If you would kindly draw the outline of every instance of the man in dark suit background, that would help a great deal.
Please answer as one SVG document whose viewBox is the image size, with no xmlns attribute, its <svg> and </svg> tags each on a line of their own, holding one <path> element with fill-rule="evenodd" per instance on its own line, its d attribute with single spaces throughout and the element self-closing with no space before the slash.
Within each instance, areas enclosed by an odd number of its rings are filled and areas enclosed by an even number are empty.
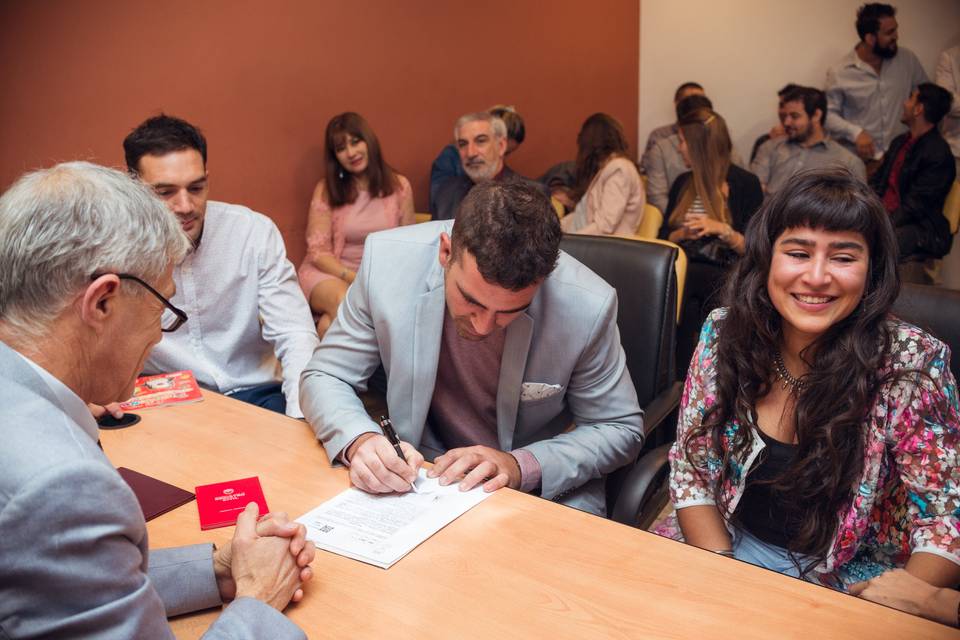
<svg viewBox="0 0 960 640">
<path fill-rule="evenodd" d="M 462 115 L 455 124 L 455 144 L 459 152 L 464 174 L 448 178 L 440 185 L 435 199 L 431 199 L 431 213 L 434 220 L 454 219 L 461 202 L 474 185 L 488 181 L 507 182 L 521 180 L 535 186 L 545 193 L 544 186 L 521 177 L 503 162 L 508 150 L 508 135 L 506 126 L 502 119 L 486 111 Z"/>
<path fill-rule="evenodd" d="M 901 120 L 910 130 L 894 139 L 879 170 L 871 178 L 871 185 L 883 202 L 893 221 L 898 239 L 901 262 L 920 258 L 940 258 L 949 252 L 952 240 L 948 222 L 943 214 L 945 201 L 955 179 L 956 169 L 950 148 L 936 126 L 950 109 L 952 97 L 948 91 L 932 83 L 922 83 L 904 103 Z"/>
</svg>

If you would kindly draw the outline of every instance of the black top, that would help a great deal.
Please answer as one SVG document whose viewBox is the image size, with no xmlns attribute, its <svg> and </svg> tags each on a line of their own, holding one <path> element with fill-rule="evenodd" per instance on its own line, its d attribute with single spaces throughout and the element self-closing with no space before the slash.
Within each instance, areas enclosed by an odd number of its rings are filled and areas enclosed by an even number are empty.
<svg viewBox="0 0 960 640">
<path fill-rule="evenodd" d="M 433 220 L 455 219 L 457 212 L 462 201 L 473 187 L 475 183 L 467 174 L 447 178 L 440 186 L 437 193 L 436 202 L 431 202 Z M 524 178 L 505 165 L 494 180 L 500 182 L 523 181 L 537 188 L 550 197 L 545 185 Z"/>
<path fill-rule="evenodd" d="M 763 193 L 760 181 L 754 174 L 731 163 L 727 176 L 727 183 L 729 187 L 728 207 L 732 218 L 731 225 L 736 231 L 742 234 L 745 230 L 750 217 L 758 210 L 763 201 Z M 688 181 L 692 179 L 692 172 L 686 172 L 677 177 L 670 189 L 668 204 L 658 236 L 662 239 L 667 239 L 671 230 L 669 226 L 669 219 L 680 198 L 681 193 Z"/>
<path fill-rule="evenodd" d="M 735 511 L 735 519 L 738 525 L 763 542 L 786 548 L 789 542 L 795 535 L 799 523 L 791 521 L 792 505 L 790 500 L 771 492 L 771 485 L 757 482 L 775 480 L 786 471 L 797 455 L 798 445 L 788 444 L 775 440 L 762 431 L 758 430 L 765 446 L 747 477 L 745 489 Z"/>
<path fill-rule="evenodd" d="M 935 127 L 918 138 L 907 152 L 898 180 L 900 207 L 890 215 L 895 227 L 913 225 L 921 228 L 922 232 L 919 242 L 919 252 L 939 259 L 949 251 L 952 238 L 949 229 L 949 224 L 943 213 L 944 204 L 956 176 L 956 166 L 949 146 Z M 894 162 L 899 151 L 908 139 L 909 134 L 903 134 L 894 139 L 886 153 L 881 168 L 870 178 L 870 185 L 882 200 L 887 187 Z"/>
</svg>

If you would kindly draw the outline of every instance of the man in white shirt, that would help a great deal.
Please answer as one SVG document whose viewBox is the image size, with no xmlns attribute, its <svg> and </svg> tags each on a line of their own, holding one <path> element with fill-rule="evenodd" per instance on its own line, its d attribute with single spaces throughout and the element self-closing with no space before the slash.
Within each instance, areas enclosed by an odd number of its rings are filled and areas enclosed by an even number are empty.
<svg viewBox="0 0 960 640">
<path fill-rule="evenodd" d="M 242 206 L 207 200 L 209 191 L 205 138 L 197 128 L 178 118 L 162 115 L 147 119 L 124 139 L 127 168 L 155 191 L 174 213 L 194 248 L 173 271 L 177 292 L 172 301 L 194 321 L 177 333 L 166 334 L 145 363 L 147 373 L 191 369 L 202 386 L 295 418 L 303 418 L 299 403 L 299 376 L 319 342 L 307 303 L 298 285 L 295 270 L 286 256 L 283 240 L 275 224 L 267 217 Z M 282 380 L 277 379 L 277 360 L 282 368 Z"/>
<path fill-rule="evenodd" d="M 889 4 L 872 3 L 864 5 L 858 10 L 856 24 L 860 42 L 836 64 L 828 69 L 825 90 L 828 102 L 827 133 L 836 140 L 846 145 L 865 161 L 879 160 L 895 137 L 906 131 L 900 120 L 903 103 L 918 85 L 928 80 L 926 73 L 914 53 L 906 48 L 898 48 L 898 27 L 895 8 Z"/>
</svg>

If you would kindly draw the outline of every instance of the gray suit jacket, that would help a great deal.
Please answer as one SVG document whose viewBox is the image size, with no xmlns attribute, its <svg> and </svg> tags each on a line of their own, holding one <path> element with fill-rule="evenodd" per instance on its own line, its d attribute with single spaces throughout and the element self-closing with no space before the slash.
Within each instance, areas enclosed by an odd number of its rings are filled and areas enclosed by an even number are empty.
<svg viewBox="0 0 960 640">
<path fill-rule="evenodd" d="M 497 397 L 497 424 L 500 449 L 507 451 L 523 447 L 537 458 L 542 470 L 542 496 L 597 514 L 605 513 L 604 476 L 636 459 L 642 444 L 642 413 L 626 367 L 616 322 L 616 293 L 605 281 L 566 254 L 562 253 L 557 267 L 542 284 L 527 311 L 516 318 L 506 330 Z M 301 377 L 301 408 L 332 459 L 359 434 L 377 430 L 357 396 L 381 362 L 387 375 L 387 399 L 393 422 L 401 438 L 418 448 L 437 451 L 443 448 L 425 427 L 436 378 L 445 307 L 443 270 L 438 261 L 440 232 L 452 230 L 452 221 L 420 224 L 373 234 L 367 239 L 360 270 L 327 334 Z M 554 394 L 522 401 L 522 390 L 537 384 L 554 385 Z"/>
<path fill-rule="evenodd" d="M 97 432 L 92 424 L 81 425 L 68 416 L 55 393 L 27 362 L 0 342 L 0 508 L 0 638 L 173 638 L 165 617 L 221 604 L 213 570 L 211 544 L 160 550 L 150 554 L 149 573 L 146 525 L 136 498 L 97 445 Z M 205 634 L 204 638 L 305 638 L 296 626 L 275 609 L 250 597 L 233 602 Z"/>
</svg>

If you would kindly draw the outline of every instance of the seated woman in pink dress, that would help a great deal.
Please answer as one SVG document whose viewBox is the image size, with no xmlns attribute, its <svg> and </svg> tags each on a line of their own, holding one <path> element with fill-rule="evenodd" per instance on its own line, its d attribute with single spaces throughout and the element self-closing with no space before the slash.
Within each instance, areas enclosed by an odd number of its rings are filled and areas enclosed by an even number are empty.
<svg viewBox="0 0 960 640">
<path fill-rule="evenodd" d="M 413 223 L 415 219 L 411 186 L 406 178 L 392 170 L 383 159 L 378 140 L 369 125 L 359 114 L 348 112 L 333 117 L 327 125 L 325 139 L 325 177 L 317 184 L 311 200 L 307 229 L 307 253 L 298 271 L 299 281 L 313 311 L 318 316 L 317 329 L 321 338 L 332 321 L 342 300 L 360 265 L 365 238 L 372 232 Z"/>
</svg>

